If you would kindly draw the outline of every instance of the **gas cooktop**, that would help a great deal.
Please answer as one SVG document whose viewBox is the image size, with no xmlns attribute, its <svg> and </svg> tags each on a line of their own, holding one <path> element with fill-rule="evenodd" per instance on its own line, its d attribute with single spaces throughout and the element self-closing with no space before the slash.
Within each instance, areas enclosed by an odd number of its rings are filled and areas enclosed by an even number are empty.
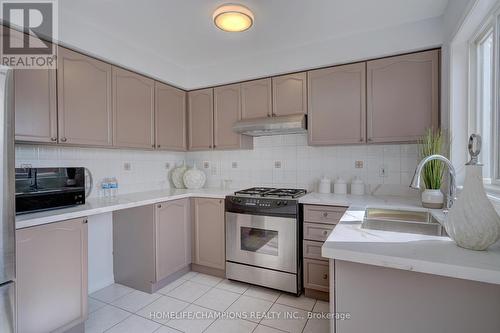
<svg viewBox="0 0 500 333">
<path fill-rule="evenodd" d="M 308 192 L 304 189 L 294 189 L 280 188 L 258 187 L 253 187 L 245 190 L 237 191 L 234 193 L 236 196 L 257 197 L 262 197 L 273 198 L 271 197 L 280 198 L 284 198 L 284 199 L 288 198 L 293 199 L 298 198 L 306 194 Z"/>
</svg>

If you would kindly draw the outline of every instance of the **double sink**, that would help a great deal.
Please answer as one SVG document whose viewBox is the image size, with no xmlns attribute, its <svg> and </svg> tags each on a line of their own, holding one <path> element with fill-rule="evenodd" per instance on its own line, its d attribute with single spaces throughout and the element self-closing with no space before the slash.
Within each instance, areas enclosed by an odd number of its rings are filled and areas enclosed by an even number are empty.
<svg viewBox="0 0 500 333">
<path fill-rule="evenodd" d="M 433 216 L 430 212 L 424 211 L 398 210 L 396 209 L 366 208 L 361 228 L 368 229 L 396 232 L 398 232 L 437 236 L 447 236 L 445 229 Z"/>
</svg>

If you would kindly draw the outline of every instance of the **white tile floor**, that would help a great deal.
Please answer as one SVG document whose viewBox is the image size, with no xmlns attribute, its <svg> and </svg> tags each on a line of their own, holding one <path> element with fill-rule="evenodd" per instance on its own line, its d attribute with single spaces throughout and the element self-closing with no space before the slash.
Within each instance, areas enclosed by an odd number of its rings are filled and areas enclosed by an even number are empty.
<svg viewBox="0 0 500 333">
<path fill-rule="evenodd" d="M 329 333 L 329 323 L 327 319 L 309 318 L 308 312 L 320 313 L 329 311 L 328 303 L 302 296 L 298 298 L 272 290 L 226 280 L 200 273 L 190 272 L 152 295 L 117 284 L 109 286 L 90 295 L 89 300 L 89 317 L 85 324 L 85 332 L 140 333 L 177 333 L 182 332 L 247 333 L 281 333 L 285 332 L 296 333 Z M 229 317 L 235 314 L 241 314 L 243 318 Z M 294 318 L 284 318 L 285 314 L 293 314 Z M 221 314 L 228 315 L 221 318 Z"/>
</svg>

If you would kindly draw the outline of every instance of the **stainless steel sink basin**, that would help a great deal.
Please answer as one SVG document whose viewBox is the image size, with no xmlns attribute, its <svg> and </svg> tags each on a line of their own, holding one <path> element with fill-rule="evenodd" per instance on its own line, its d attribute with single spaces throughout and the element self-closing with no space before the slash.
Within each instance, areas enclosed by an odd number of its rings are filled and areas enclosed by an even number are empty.
<svg viewBox="0 0 500 333">
<path fill-rule="evenodd" d="M 361 228 L 387 231 L 439 236 L 447 236 L 445 230 L 442 226 L 429 212 L 423 211 L 398 210 L 374 208 L 366 208 L 364 217 Z"/>
</svg>

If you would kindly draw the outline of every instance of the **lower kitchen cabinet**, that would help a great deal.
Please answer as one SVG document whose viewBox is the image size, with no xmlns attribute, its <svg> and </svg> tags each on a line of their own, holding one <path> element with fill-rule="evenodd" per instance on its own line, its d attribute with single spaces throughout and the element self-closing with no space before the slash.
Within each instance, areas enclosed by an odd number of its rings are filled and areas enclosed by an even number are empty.
<svg viewBox="0 0 500 333">
<path fill-rule="evenodd" d="M 325 300 L 329 300 L 330 284 L 330 280 L 329 263 L 328 259 L 321 256 L 321 248 L 324 242 L 340 220 L 346 211 L 345 207 L 319 205 L 304 205 L 303 238 L 302 244 L 303 248 L 303 271 L 305 295 L 311 297 Z"/>
<path fill-rule="evenodd" d="M 202 198 L 193 198 L 193 220 L 194 224 L 193 243 L 193 264 L 215 270 L 206 272 L 221 273 L 225 270 L 225 231 L 224 208 L 224 199 Z"/>
<path fill-rule="evenodd" d="M 191 260 L 191 224 L 189 199 L 181 199 L 163 203 L 138 207 L 113 212 L 113 239 L 114 273 L 116 282 L 142 291 L 151 293 L 161 288 L 179 275 L 188 271 Z"/>
<path fill-rule="evenodd" d="M 17 333 L 24 333 L 63 332 L 78 325 L 83 325 L 87 315 L 87 297 L 88 293 L 87 280 L 87 222 L 86 218 L 81 218 L 16 230 L 16 269 L 17 311 Z"/>
</svg>

